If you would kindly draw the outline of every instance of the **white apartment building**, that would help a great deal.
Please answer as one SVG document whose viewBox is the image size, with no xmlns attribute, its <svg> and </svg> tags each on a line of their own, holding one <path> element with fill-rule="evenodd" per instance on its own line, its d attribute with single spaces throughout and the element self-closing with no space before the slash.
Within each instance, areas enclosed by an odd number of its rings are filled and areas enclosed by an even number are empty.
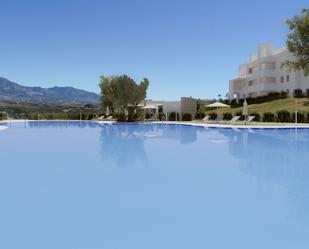
<svg viewBox="0 0 309 249">
<path fill-rule="evenodd" d="M 239 66 L 238 78 L 234 79 L 229 82 L 229 94 L 230 100 L 233 99 L 253 97 L 266 95 L 271 92 L 276 92 L 285 91 L 292 97 L 295 89 L 302 89 L 305 94 L 308 88 L 309 90 L 309 77 L 305 77 L 302 72 L 289 72 L 284 68 L 280 67 L 282 63 L 287 60 L 293 60 L 294 56 L 286 49 L 275 49 L 273 45 L 269 44 L 262 44 L 258 46 L 257 53 L 251 55 L 249 62 Z"/>
</svg>

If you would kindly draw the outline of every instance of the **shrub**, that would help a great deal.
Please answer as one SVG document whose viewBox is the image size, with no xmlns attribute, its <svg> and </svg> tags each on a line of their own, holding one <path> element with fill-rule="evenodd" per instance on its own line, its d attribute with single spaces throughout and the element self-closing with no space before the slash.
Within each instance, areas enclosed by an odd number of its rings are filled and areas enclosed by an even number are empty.
<svg viewBox="0 0 309 249">
<path fill-rule="evenodd" d="M 306 92 L 306 96 L 308 99 L 309 95 L 309 89 L 307 89 Z"/>
<path fill-rule="evenodd" d="M 169 115 L 169 121 L 176 121 L 176 113 L 175 112 L 171 112 Z M 177 122 L 179 119 L 179 115 L 177 112 Z"/>
<path fill-rule="evenodd" d="M 213 113 L 209 113 L 209 116 L 211 120 L 215 120 L 217 117 L 217 113 L 211 112 Z"/>
<path fill-rule="evenodd" d="M 271 100 L 281 99 L 279 98 L 281 97 L 280 92 L 271 92 L 269 93 L 268 93 L 267 97 Z"/>
<path fill-rule="evenodd" d="M 263 118 L 263 122 L 275 122 L 275 115 L 274 114 L 270 112 L 266 112 L 265 114 L 264 112 Z"/>
<path fill-rule="evenodd" d="M 182 120 L 185 121 L 192 121 L 192 114 L 188 113 L 184 113 L 182 116 Z"/>
<path fill-rule="evenodd" d="M 290 112 L 283 110 L 282 111 L 278 111 L 277 114 L 277 120 L 280 122 L 291 122 L 291 116 Z"/>
<path fill-rule="evenodd" d="M 300 123 L 304 123 L 305 121 L 305 114 L 300 112 L 297 114 L 298 123 L 299 122 Z"/>
<path fill-rule="evenodd" d="M 307 115 L 304 115 L 305 120 L 304 121 L 305 123 L 309 123 L 309 113 L 305 114 Z"/>
<path fill-rule="evenodd" d="M 302 98 L 303 97 L 303 93 L 301 89 L 295 89 L 294 92 L 294 97 L 297 98 Z"/>
<path fill-rule="evenodd" d="M 139 114 L 137 113 L 129 113 L 128 117 L 127 118 L 127 122 L 134 122 L 138 120 L 139 118 Z"/>
<path fill-rule="evenodd" d="M 119 113 L 117 116 L 117 122 L 126 122 L 127 119 L 124 113 Z"/>
<path fill-rule="evenodd" d="M 254 97 L 250 97 L 246 98 L 248 104 L 256 104 L 273 101 L 279 99 L 283 99 L 288 97 L 288 93 L 284 91 L 280 91 L 282 92 L 271 92 L 266 95 L 262 96 Z M 231 100 L 230 104 L 232 108 L 242 107 L 244 100 L 245 99 L 239 99 L 238 104 L 236 99 L 232 99 L 234 100 Z"/>
<path fill-rule="evenodd" d="M 146 113 L 145 116 L 146 119 L 149 119 L 154 115 L 150 113 Z"/>
<path fill-rule="evenodd" d="M 280 98 L 283 99 L 288 97 L 288 93 L 285 91 L 281 91 L 280 94 Z"/>
<path fill-rule="evenodd" d="M 241 107 L 240 103 L 239 102 L 238 104 L 236 99 L 232 99 L 234 100 L 231 100 L 230 104 L 232 108 L 236 108 Z"/>
<path fill-rule="evenodd" d="M 305 121 L 305 114 L 301 112 L 298 112 L 297 115 L 297 122 L 300 123 L 304 123 Z M 295 122 L 295 113 L 293 113 L 292 118 L 292 120 L 290 121 Z"/>
<path fill-rule="evenodd" d="M 242 112 L 238 112 L 234 115 L 236 116 L 240 116 L 240 120 L 239 118 L 240 121 L 244 121 L 245 118 L 242 114 Z"/>
<path fill-rule="evenodd" d="M 166 119 L 166 115 L 164 113 L 160 112 L 159 115 L 159 120 L 161 121 L 165 121 Z"/>
<path fill-rule="evenodd" d="M 231 120 L 233 116 L 231 113 L 228 112 L 223 114 L 223 119 L 226 120 Z"/>
<path fill-rule="evenodd" d="M 205 117 L 205 113 L 201 112 L 197 112 L 195 115 L 195 119 L 200 120 L 204 118 Z"/>
<path fill-rule="evenodd" d="M 223 103 L 227 105 L 230 105 L 230 100 L 229 99 L 225 99 L 224 101 L 223 99 Z"/>
<path fill-rule="evenodd" d="M 254 116 L 254 118 L 255 116 L 254 121 L 259 122 L 261 121 L 261 118 L 259 113 L 250 113 L 250 116 Z"/>
</svg>

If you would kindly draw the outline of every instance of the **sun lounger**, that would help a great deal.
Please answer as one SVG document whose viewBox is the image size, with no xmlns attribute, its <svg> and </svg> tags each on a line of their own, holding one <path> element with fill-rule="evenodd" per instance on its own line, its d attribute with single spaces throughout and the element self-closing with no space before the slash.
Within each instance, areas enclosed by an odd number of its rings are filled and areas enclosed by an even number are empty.
<svg viewBox="0 0 309 249">
<path fill-rule="evenodd" d="M 210 120 L 210 116 L 208 115 L 207 115 L 200 121 L 205 122 L 206 122 Z"/>
<path fill-rule="evenodd" d="M 109 116 L 105 119 L 108 120 L 112 120 L 113 118 L 113 116 Z"/>
<path fill-rule="evenodd" d="M 241 116 L 235 116 L 230 120 L 227 122 L 232 123 L 233 123 L 238 121 L 239 120 Z"/>
<path fill-rule="evenodd" d="M 248 116 L 248 118 L 247 122 L 252 122 L 255 118 L 255 116 Z"/>
<path fill-rule="evenodd" d="M 146 121 L 158 121 L 158 115 L 156 114 L 154 114 L 151 118 L 147 119 L 144 120 Z"/>
<path fill-rule="evenodd" d="M 214 121 L 218 122 L 219 121 L 223 121 L 223 116 L 222 115 L 218 115 Z"/>
</svg>

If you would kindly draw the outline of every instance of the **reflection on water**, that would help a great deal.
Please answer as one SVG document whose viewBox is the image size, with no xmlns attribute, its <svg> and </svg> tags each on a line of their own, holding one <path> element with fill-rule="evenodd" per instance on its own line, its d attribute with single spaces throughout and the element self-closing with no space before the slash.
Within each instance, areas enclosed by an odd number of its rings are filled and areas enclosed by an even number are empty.
<svg viewBox="0 0 309 249">
<path fill-rule="evenodd" d="M 101 125 L 91 122 L 63 122 L 35 121 L 27 123 L 12 123 L 12 127 L 0 133 L 0 194 L 1 198 L 0 215 L 1 248 L 25 248 L 25 238 L 40 242 L 30 248 L 108 248 L 292 248 L 308 248 L 309 200 L 309 174 L 307 158 L 309 146 L 309 130 L 288 130 L 222 129 L 160 124 Z M 51 234 L 55 237 L 54 244 L 46 244 Z"/>
<path fill-rule="evenodd" d="M 143 139 L 141 136 L 141 132 L 136 126 L 132 125 L 125 126 L 119 125 L 114 125 L 110 126 L 106 125 L 101 128 L 100 134 L 101 148 L 101 155 L 103 160 L 112 160 L 117 166 L 122 167 L 128 167 L 136 163 L 140 163 L 147 164 L 147 162 Z"/>
<path fill-rule="evenodd" d="M 246 174 L 251 175 L 257 178 L 262 188 L 271 189 L 271 184 L 277 184 L 287 189 L 289 202 L 294 206 L 293 215 L 304 218 L 304 213 L 309 220 L 309 164 L 308 160 L 309 142 L 309 133 L 307 129 L 266 130 L 244 130 L 236 132 L 230 129 L 221 129 L 220 132 L 229 139 L 229 154 L 239 161 L 239 169 Z"/>
<path fill-rule="evenodd" d="M 97 127 L 100 125 L 94 122 L 80 121 L 31 121 L 29 122 L 25 122 L 25 127 L 29 126 L 29 128 L 84 128 L 88 127 L 91 128 Z"/>
<path fill-rule="evenodd" d="M 110 160 L 120 167 L 129 167 L 135 164 L 139 163 L 144 165 L 148 164 L 144 142 L 147 140 L 156 139 L 171 139 L 179 141 L 183 145 L 193 143 L 197 140 L 197 133 L 199 129 L 194 127 L 187 127 L 176 125 L 163 125 L 159 124 L 155 125 L 143 124 L 145 125 L 137 124 L 132 124 L 130 125 L 104 125 L 100 128 L 101 154 L 103 160 Z"/>
<path fill-rule="evenodd" d="M 162 143 L 167 140 L 177 141 L 182 145 L 193 145 L 199 139 L 204 139 L 203 143 L 217 144 L 217 146 L 228 144 L 228 155 L 236 159 L 237 165 L 240 171 L 259 180 L 259 191 L 271 191 L 273 184 L 283 187 L 287 190 L 288 198 L 294 209 L 293 214 L 305 216 L 309 219 L 309 170 L 309 163 L 306 159 L 309 151 L 309 133 L 307 129 L 226 129 L 204 128 L 178 125 L 167 125 L 159 124 L 155 125 L 143 124 L 119 125 L 100 125 L 93 122 L 64 121 L 56 122 L 45 121 L 35 122 L 28 122 L 27 128 L 96 128 L 99 132 L 100 156 L 103 162 L 108 161 L 120 168 L 130 167 L 137 164 L 145 166 L 148 164 L 146 142 L 150 142 L 158 140 Z"/>
</svg>

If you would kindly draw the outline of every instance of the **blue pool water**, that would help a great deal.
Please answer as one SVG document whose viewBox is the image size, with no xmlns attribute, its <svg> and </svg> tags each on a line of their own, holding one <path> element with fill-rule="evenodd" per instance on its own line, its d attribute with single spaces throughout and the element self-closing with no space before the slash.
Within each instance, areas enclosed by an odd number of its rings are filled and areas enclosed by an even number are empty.
<svg viewBox="0 0 309 249">
<path fill-rule="evenodd" d="M 0 248 L 47 249 L 89 249 L 106 248 L 111 249 L 130 248 L 134 249 L 183 248 L 235 248 L 240 249 L 265 248 L 298 249 L 309 248 L 309 129 L 259 130 L 208 129 L 200 127 L 176 125 L 102 125 L 84 122 L 34 122 L 26 123 L 12 123 L 9 128 L 0 132 Z"/>
</svg>

